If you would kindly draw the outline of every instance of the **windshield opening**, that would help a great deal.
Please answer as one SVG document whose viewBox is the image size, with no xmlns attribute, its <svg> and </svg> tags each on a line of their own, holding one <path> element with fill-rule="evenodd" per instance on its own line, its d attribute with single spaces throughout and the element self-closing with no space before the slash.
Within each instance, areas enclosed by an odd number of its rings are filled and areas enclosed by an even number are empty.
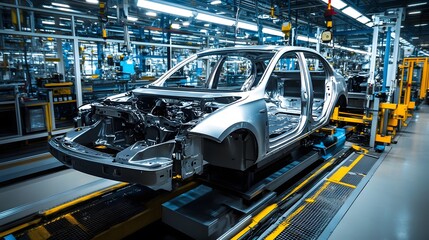
<svg viewBox="0 0 429 240">
<path fill-rule="evenodd" d="M 225 53 L 215 53 L 203 55 L 187 62 L 173 72 L 162 82 L 160 86 L 171 88 L 194 88 L 227 91 L 247 91 L 252 89 L 258 85 L 265 70 L 267 60 L 271 59 L 275 52 L 227 52 Z"/>
</svg>

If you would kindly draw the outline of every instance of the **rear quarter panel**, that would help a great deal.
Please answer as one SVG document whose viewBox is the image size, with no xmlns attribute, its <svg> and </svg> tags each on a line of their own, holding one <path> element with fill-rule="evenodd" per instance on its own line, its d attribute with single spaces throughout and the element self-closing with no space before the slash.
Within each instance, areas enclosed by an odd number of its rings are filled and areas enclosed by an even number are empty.
<svg viewBox="0 0 429 240">
<path fill-rule="evenodd" d="M 241 101 L 226 107 L 215 112 L 202 121 L 190 131 L 190 135 L 197 135 L 201 137 L 210 139 L 219 143 L 223 141 L 228 135 L 237 130 L 242 129 L 246 129 L 252 132 L 257 141 L 258 147 L 258 158 L 264 155 L 267 149 L 266 146 L 268 133 L 267 124 L 267 117 L 265 101 L 262 99 L 249 101 Z"/>
</svg>

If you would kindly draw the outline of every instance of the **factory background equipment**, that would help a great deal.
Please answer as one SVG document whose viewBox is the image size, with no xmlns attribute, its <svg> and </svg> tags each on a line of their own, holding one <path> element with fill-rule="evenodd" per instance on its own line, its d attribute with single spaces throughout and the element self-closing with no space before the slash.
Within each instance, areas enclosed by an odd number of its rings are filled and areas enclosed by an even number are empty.
<svg viewBox="0 0 429 240">
<path fill-rule="evenodd" d="M 5 0 L 0 2 L 0 197 L 0 238 L 5 239 L 138 239 L 156 234 L 161 238 L 184 239 L 287 239 L 296 237 L 302 239 L 393 239 L 397 238 L 424 239 L 429 235 L 425 222 L 424 199 L 428 199 L 427 180 L 426 141 L 429 92 L 429 2 L 417 0 L 402 1 L 382 0 L 197 0 L 193 1 L 181 0 Z M 273 45 L 307 47 L 316 50 L 333 66 L 334 71 L 347 79 L 348 106 L 335 108 L 328 124 L 301 141 L 298 147 L 265 167 L 246 175 L 206 165 L 203 173 L 172 187 L 174 191 L 154 191 L 143 186 L 98 178 L 67 169 L 47 151 L 48 140 L 74 130 L 80 120 L 77 116 L 80 107 L 108 96 L 125 93 L 153 82 L 192 54 L 208 49 L 250 45 Z M 227 66 L 231 78 L 251 69 L 231 60 Z M 184 71 L 202 74 L 211 66 L 195 64 Z M 308 63 L 308 71 L 318 71 L 320 62 Z M 378 223 L 369 225 L 368 218 Z"/>
</svg>

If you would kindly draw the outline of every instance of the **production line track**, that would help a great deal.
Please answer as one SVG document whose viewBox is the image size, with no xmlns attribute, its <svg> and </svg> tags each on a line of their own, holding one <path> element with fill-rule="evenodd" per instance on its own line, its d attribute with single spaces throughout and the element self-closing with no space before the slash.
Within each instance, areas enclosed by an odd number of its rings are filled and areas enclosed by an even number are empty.
<svg viewBox="0 0 429 240">
<path fill-rule="evenodd" d="M 222 239 L 298 239 L 328 239 L 331 233 L 354 200 L 369 180 L 377 168 L 381 163 L 388 151 L 382 154 L 374 152 L 369 153 L 366 149 L 356 146 L 352 146 L 355 151 L 351 155 L 324 178 L 307 191 L 304 196 L 294 203 L 292 207 L 284 208 L 284 201 L 291 197 L 296 190 L 301 187 L 301 184 L 295 189 L 285 195 L 282 200 L 267 207 L 249 221 L 247 226 L 241 228 L 241 232 L 231 228 L 231 232 L 225 234 Z M 324 164 L 320 169 L 330 166 L 335 159 L 335 157 Z M 273 216 L 274 211 L 283 208 L 280 214 Z M 268 223 L 266 229 L 260 226 L 263 222 Z"/>
<path fill-rule="evenodd" d="M 161 205 L 167 201 L 198 186 L 197 182 L 190 182 L 174 192 L 155 192 L 139 186 L 120 183 L 43 212 L 36 215 L 23 224 L 14 227 L 0 233 L 0 237 L 12 237 L 16 239 L 118 239 L 131 234 L 161 218 Z M 322 224 L 307 224 L 321 211 L 319 202 L 327 202 L 320 200 L 324 191 L 338 185 L 342 188 L 350 188 L 351 190 L 341 196 L 337 194 L 328 194 L 335 203 L 331 207 L 342 207 L 337 198 L 344 203 L 359 181 L 363 179 L 374 164 L 366 164 L 366 171 L 355 169 L 361 167 L 364 158 L 374 159 L 374 156 L 368 154 L 366 150 L 357 147 L 349 148 L 344 149 L 331 159 L 325 162 L 319 167 L 277 198 L 278 202 L 274 203 L 270 202 L 261 211 L 248 216 L 243 216 L 242 220 L 220 238 L 247 239 L 258 237 L 262 238 L 271 237 L 281 239 L 288 239 L 292 236 L 283 234 L 288 229 L 290 234 L 299 235 L 296 239 L 308 238 L 304 233 L 298 233 L 303 226 L 311 227 L 302 231 L 316 233 L 312 235 L 313 239 L 327 229 L 327 225 L 338 211 L 338 209 L 333 209 L 331 216 L 323 216 Z M 322 190 L 318 189 L 309 189 L 314 186 L 314 181 L 325 175 L 327 169 L 332 168 L 340 161 L 347 158 L 325 182 L 322 186 Z M 359 154 L 353 153 L 354 158 L 347 157 L 346 152 L 358 151 Z M 300 224 L 299 229 L 293 227 L 293 223 Z M 304 194 L 303 202 L 298 199 Z M 284 206 L 296 205 L 289 209 Z M 279 219 L 277 221 L 278 214 L 283 214 Z M 319 206 L 314 209 L 310 206 Z"/>
<path fill-rule="evenodd" d="M 108 237 L 110 239 L 119 239 L 136 231 L 161 218 L 161 205 L 174 197 L 191 189 L 197 186 L 196 182 L 191 182 L 172 192 L 156 192 L 137 185 L 130 185 L 121 183 L 95 192 L 46 211 L 41 212 L 26 218 L 27 221 L 22 224 L 10 228 L 0 233 L 0 237 L 11 236 L 15 239 L 86 239 L 92 238 L 101 239 Z"/>
</svg>

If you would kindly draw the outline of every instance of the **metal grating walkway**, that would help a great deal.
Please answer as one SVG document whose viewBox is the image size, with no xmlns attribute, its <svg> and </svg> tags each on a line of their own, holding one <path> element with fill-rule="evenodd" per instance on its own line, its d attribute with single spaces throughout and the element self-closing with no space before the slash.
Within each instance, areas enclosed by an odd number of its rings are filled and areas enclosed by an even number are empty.
<svg viewBox="0 0 429 240">
<path fill-rule="evenodd" d="M 352 154 L 349 158 L 344 161 L 342 165 L 338 168 L 311 191 L 299 202 L 280 217 L 274 225 L 262 234 L 260 238 L 267 239 L 291 240 L 310 239 L 317 239 L 322 233 L 326 227 L 330 222 L 356 187 L 374 166 L 378 159 L 371 156 L 367 156 L 368 151 L 359 147 L 359 153 Z"/>
<path fill-rule="evenodd" d="M 95 192 L 41 213 L 33 219 L 31 219 L 4 232 L 0 232 L 0 236 L 5 236 L 5 239 L 26 240 L 34 240 L 53 239 L 64 240 L 68 239 L 72 240 L 87 239 L 121 239 L 154 222 L 161 218 L 161 204 L 195 187 L 198 184 L 194 182 L 189 182 L 171 192 L 164 192 L 154 191 L 142 186 L 133 184 L 120 183 L 111 187 Z"/>
<path fill-rule="evenodd" d="M 101 198 L 88 205 L 85 205 L 69 213 L 62 215 L 39 226 L 24 232 L 25 233 L 15 235 L 15 239 L 19 240 L 32 239 L 72 239 L 76 240 L 81 239 L 89 239 L 95 237 L 97 234 L 106 230 L 111 226 L 118 224 L 145 210 L 144 201 L 133 201 L 133 199 L 142 199 L 143 192 L 149 195 L 152 193 L 136 185 L 132 185 L 116 192 L 106 197 Z"/>
</svg>

